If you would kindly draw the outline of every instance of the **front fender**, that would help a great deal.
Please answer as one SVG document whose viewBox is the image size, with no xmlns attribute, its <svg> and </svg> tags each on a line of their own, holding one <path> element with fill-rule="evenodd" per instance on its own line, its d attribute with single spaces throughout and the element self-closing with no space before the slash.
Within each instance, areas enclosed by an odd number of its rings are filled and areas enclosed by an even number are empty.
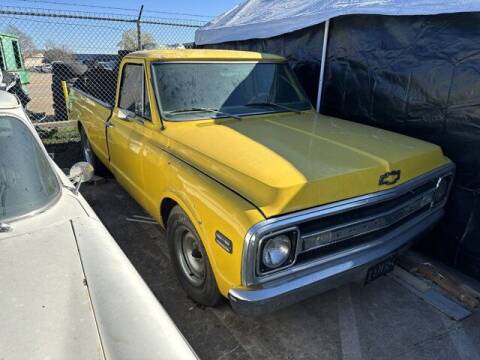
<svg viewBox="0 0 480 360">
<path fill-rule="evenodd" d="M 241 269 L 244 238 L 249 228 L 265 219 L 256 207 L 226 187 L 194 168 L 179 159 L 173 158 L 168 161 L 168 174 L 167 185 L 156 201 L 158 219 L 161 220 L 160 205 L 164 199 L 170 199 L 176 202 L 186 213 L 195 227 L 205 247 L 220 291 L 226 297 L 230 288 L 241 285 Z M 233 249 L 231 254 L 215 242 L 215 234 L 218 231 L 232 241 Z"/>
</svg>

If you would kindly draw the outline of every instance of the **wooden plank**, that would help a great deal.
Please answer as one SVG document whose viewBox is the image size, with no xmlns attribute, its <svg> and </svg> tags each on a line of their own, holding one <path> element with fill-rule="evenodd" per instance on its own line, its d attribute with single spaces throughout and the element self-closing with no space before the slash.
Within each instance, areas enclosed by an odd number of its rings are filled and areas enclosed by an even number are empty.
<svg viewBox="0 0 480 360">
<path fill-rule="evenodd" d="M 392 272 L 391 275 L 403 281 L 411 286 L 417 290 L 421 292 L 425 292 L 431 289 L 431 286 L 423 280 L 413 275 L 400 267 L 396 266 Z"/>
<path fill-rule="evenodd" d="M 471 309 L 475 308 L 479 305 L 479 301 L 474 295 L 467 291 L 467 289 L 461 287 L 460 284 L 451 278 L 445 273 L 442 273 L 430 263 L 424 263 L 417 266 L 417 272 L 426 278 L 430 280 L 439 286 L 450 295 L 467 306 Z"/>
<path fill-rule="evenodd" d="M 75 120 L 69 120 L 67 121 L 60 121 L 46 122 L 42 122 L 34 123 L 33 125 L 40 128 L 59 128 L 72 127 L 76 127 L 77 125 L 77 121 Z"/>
<path fill-rule="evenodd" d="M 421 294 L 421 296 L 425 301 L 433 306 L 446 315 L 453 319 L 457 321 L 462 320 L 471 315 L 471 311 L 467 309 L 459 304 L 451 300 L 447 297 L 435 290 L 431 289 L 426 292 Z"/>
<path fill-rule="evenodd" d="M 398 267 L 396 267 L 393 272 L 387 275 L 401 285 L 403 286 L 423 300 L 447 316 L 457 321 L 461 320 L 471 315 L 471 311 L 460 304 L 452 300 L 420 278 L 417 277 Z"/>
</svg>

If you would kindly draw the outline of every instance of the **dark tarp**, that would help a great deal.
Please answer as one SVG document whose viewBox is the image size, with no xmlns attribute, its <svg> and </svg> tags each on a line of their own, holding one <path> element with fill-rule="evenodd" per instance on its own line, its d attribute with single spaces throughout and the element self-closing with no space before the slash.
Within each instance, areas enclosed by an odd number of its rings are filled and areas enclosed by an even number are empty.
<svg viewBox="0 0 480 360">
<path fill-rule="evenodd" d="M 322 110 L 328 114 L 406 134 L 438 144 L 457 165 L 456 185 L 453 191 L 446 218 L 423 245 L 424 250 L 480 279 L 480 204 L 479 200 L 480 178 L 480 45 L 480 13 L 464 13 L 429 16 L 412 16 L 398 17 L 363 15 L 340 17 L 331 22 Z"/>
<path fill-rule="evenodd" d="M 420 246 L 428 253 L 480 279 L 480 41 L 480 13 L 459 13 L 428 16 L 409 16 L 351 15 L 339 17 L 331 20 L 326 66 L 322 113 L 383 128 L 426 140 L 441 145 L 444 151 L 457 165 L 456 181 L 447 210 L 447 215 L 441 223 Z M 323 36 L 323 24 L 268 39 L 258 39 L 205 46 L 210 47 L 262 51 L 286 56 L 293 66 L 311 99 L 315 103 Z"/>
</svg>

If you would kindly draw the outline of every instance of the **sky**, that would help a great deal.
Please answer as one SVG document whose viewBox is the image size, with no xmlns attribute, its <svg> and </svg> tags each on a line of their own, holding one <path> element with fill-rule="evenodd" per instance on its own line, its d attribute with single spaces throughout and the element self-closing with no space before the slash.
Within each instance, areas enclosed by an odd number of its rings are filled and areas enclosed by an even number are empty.
<svg viewBox="0 0 480 360">
<path fill-rule="evenodd" d="M 106 0 L 97 0 L 96 4 L 109 4 L 114 3 L 122 6 L 120 7 L 130 7 L 139 8 L 142 3 L 145 9 L 150 10 L 174 12 L 179 12 L 197 14 L 211 16 L 216 16 L 228 10 L 238 4 L 241 0 L 195 0 L 132 0 L 118 0 L 114 2 Z"/>
<path fill-rule="evenodd" d="M 59 8 L 71 10 L 86 10 L 86 6 L 99 6 L 134 9 L 139 9 L 143 3 L 145 10 L 154 11 L 173 12 L 200 15 L 211 17 L 218 15 L 230 9 L 243 0 L 219 0 L 215 1 L 211 0 L 128 0 L 97 0 L 93 1 L 83 0 L 47 0 L 43 1 L 33 0 L 29 1 L 25 0 L 3 0 L 1 5 L 27 7 L 52 8 Z M 92 10 L 102 12 L 110 10 L 92 7 Z M 55 2 L 63 4 L 60 5 L 54 4 Z"/>
<path fill-rule="evenodd" d="M 92 0 L 0 0 L 0 9 L 15 10 L 28 10 L 43 9 L 58 12 L 72 11 L 80 15 L 94 12 L 96 16 L 135 16 L 140 6 L 144 4 L 144 17 L 152 17 L 165 19 L 169 22 L 188 22 L 189 24 L 200 25 L 234 7 L 244 0 L 220 0 L 216 1 L 184 0 Z M 65 47 L 76 53 L 101 53 L 114 54 L 118 49 L 118 43 L 125 31 L 135 29 L 135 24 L 119 22 L 48 17 L 11 15 L 0 15 L 0 32 L 4 31 L 11 24 L 31 37 L 36 48 L 43 49 L 49 44 L 53 44 Z M 167 44 L 193 42 L 196 28 L 180 26 L 143 25 L 142 31 L 151 35 L 157 44 Z"/>
</svg>

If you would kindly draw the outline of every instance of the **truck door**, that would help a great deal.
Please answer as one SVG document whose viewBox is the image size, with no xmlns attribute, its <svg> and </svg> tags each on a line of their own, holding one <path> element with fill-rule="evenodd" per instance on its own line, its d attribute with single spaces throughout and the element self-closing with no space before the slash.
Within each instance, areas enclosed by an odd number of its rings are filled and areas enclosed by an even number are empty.
<svg viewBox="0 0 480 360">
<path fill-rule="evenodd" d="M 145 110 L 148 103 L 145 99 L 145 73 L 143 63 L 126 63 L 121 70 L 121 78 L 116 104 L 109 122 L 107 134 L 111 168 L 118 180 L 135 199 L 140 203 L 144 197 L 143 190 L 142 157 L 142 152 L 144 149 L 144 122 L 147 115 Z"/>
</svg>

